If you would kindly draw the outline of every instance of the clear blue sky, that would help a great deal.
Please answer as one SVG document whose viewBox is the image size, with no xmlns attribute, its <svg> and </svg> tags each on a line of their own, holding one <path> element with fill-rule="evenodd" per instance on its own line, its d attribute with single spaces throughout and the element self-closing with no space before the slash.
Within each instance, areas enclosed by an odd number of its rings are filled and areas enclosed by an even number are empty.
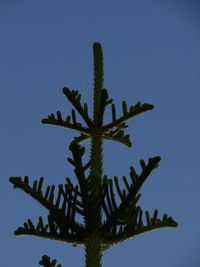
<svg viewBox="0 0 200 267">
<path fill-rule="evenodd" d="M 71 111 L 71 107 L 62 93 L 62 87 L 66 86 L 81 91 L 83 100 L 92 103 L 93 64 L 92 59 L 92 45 L 96 40 L 103 44 L 105 59 L 105 85 L 118 108 L 117 115 L 122 113 L 121 102 L 125 99 L 130 106 L 139 101 L 155 104 L 155 110 L 130 121 L 128 130 L 134 147 L 128 148 L 117 143 L 106 142 L 104 148 L 104 172 L 111 177 L 125 175 L 129 178 L 129 168 L 132 164 L 139 170 L 139 160 L 158 155 L 162 157 L 160 166 L 151 176 L 142 189 L 142 197 L 139 204 L 146 210 L 158 209 L 161 217 L 166 212 L 179 222 L 179 229 L 165 229 L 142 236 L 112 248 L 104 253 L 103 266 L 128 267 L 136 266 L 173 267 L 198 267 L 200 263 L 199 249 L 200 245 L 200 197 L 199 193 L 200 183 L 199 169 L 200 151 L 199 139 L 200 135 L 199 117 L 200 85 L 200 16 L 200 4 L 195 1 L 151 1 L 147 0 L 125 1 L 99 1 L 7 0 L 0 0 L 0 111 L 1 117 L 0 144 L 0 208 L 1 212 L 0 231 L 0 267 L 35 267 L 43 253 L 58 259 L 62 266 L 83 266 L 84 256 L 84 249 L 52 241 L 31 237 L 15 237 L 12 232 L 30 217 L 35 223 L 40 215 L 46 216 L 46 210 L 24 193 L 18 190 L 14 190 L 8 180 L 10 176 L 20 176 L 29 175 L 31 180 L 45 176 L 45 185 L 63 183 L 68 175 L 75 182 L 74 171 L 65 159 L 71 155 L 68 146 L 76 133 L 68 130 L 40 124 L 41 119 L 60 109 L 66 116 Z M 110 120 L 110 110 L 106 115 L 106 121 Z"/>
</svg>

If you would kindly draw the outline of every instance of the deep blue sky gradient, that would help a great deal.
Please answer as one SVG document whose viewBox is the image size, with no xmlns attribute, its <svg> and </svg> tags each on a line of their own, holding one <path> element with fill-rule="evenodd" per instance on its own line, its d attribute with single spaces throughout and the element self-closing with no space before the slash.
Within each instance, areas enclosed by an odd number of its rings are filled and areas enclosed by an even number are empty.
<svg viewBox="0 0 200 267">
<path fill-rule="evenodd" d="M 20 176 L 29 175 L 31 180 L 45 176 L 45 185 L 63 183 L 68 175 L 75 182 L 72 166 L 65 159 L 71 155 L 68 147 L 76 132 L 41 124 L 41 119 L 60 109 L 65 116 L 71 112 L 71 106 L 62 93 L 62 87 L 66 86 L 81 91 L 83 101 L 92 104 L 93 65 L 92 58 L 92 44 L 96 41 L 102 42 L 105 59 L 105 86 L 116 103 L 118 117 L 122 114 L 121 102 L 125 99 L 130 106 L 139 101 L 155 104 L 155 110 L 130 121 L 130 127 L 125 131 L 130 134 L 134 146 L 130 149 L 117 143 L 105 142 L 104 149 L 104 172 L 110 177 L 125 175 L 129 178 L 129 167 L 134 164 L 139 172 L 139 160 L 158 155 L 162 157 L 160 167 L 154 171 L 142 188 L 142 197 L 139 204 L 152 212 L 157 208 L 161 217 L 166 212 L 179 222 L 179 229 L 165 229 L 142 236 L 112 248 L 104 253 L 103 266 L 128 267 L 136 266 L 173 267 L 198 267 L 200 263 L 199 249 L 200 245 L 200 207 L 199 146 L 200 130 L 199 124 L 200 78 L 199 72 L 200 68 L 200 4 L 196 1 L 151 1 L 147 0 L 123 1 L 94 1 L 16 0 L 0 0 L 0 109 L 1 119 L 0 142 L 1 146 L 0 153 L 0 208 L 1 212 L 0 229 L 0 267 L 35 267 L 43 253 L 55 258 L 64 266 L 83 266 L 84 258 L 84 249 L 52 241 L 31 237 L 15 237 L 12 232 L 30 217 L 35 223 L 40 215 L 46 216 L 46 210 L 24 193 L 13 189 L 8 180 L 10 176 Z M 105 121 L 110 121 L 111 113 L 108 108 Z"/>
</svg>

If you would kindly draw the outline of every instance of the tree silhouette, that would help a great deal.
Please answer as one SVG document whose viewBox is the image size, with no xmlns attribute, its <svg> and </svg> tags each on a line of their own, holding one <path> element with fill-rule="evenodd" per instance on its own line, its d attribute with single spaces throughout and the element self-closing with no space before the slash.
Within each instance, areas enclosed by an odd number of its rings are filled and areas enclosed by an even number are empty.
<svg viewBox="0 0 200 267">
<path fill-rule="evenodd" d="M 141 207 L 137 204 L 141 196 L 140 189 L 152 171 L 158 167 L 160 160 L 159 156 L 149 158 L 147 162 L 140 160 L 141 169 L 139 174 L 132 165 L 130 168 L 130 180 L 123 176 L 124 189 L 119 184 L 119 179 L 115 175 L 114 180 L 103 174 L 103 140 L 109 140 L 116 141 L 130 147 L 131 143 L 129 136 L 125 134 L 124 130 L 128 127 L 127 121 L 145 112 L 152 110 L 154 106 L 146 103 L 142 104 L 139 102 L 133 106 L 127 107 L 126 101 L 122 101 L 122 108 L 123 114 L 117 118 L 115 105 L 109 97 L 108 93 L 103 84 L 104 79 L 103 60 L 103 54 L 101 44 L 97 42 L 93 44 L 94 70 L 93 118 L 89 117 L 87 104 L 81 105 L 81 96 L 79 92 L 65 87 L 63 89 L 64 94 L 74 107 L 70 115 L 64 119 L 59 110 L 56 115 L 52 114 L 41 121 L 45 124 L 49 124 L 75 130 L 80 134 L 74 138 L 69 147 L 72 153 L 72 157 L 68 158 L 68 162 L 73 166 L 75 175 L 79 183 L 74 185 L 68 177 L 64 185 L 59 185 L 55 195 L 55 185 L 49 186 L 43 190 L 43 177 L 38 181 L 35 180 L 31 186 L 28 177 L 11 177 L 10 181 L 15 188 L 19 188 L 36 200 L 49 211 L 46 225 L 41 216 L 35 226 L 29 218 L 24 224 L 15 231 L 15 235 L 28 235 L 51 239 L 68 243 L 74 246 L 84 245 L 85 249 L 85 267 L 98 267 L 102 266 L 102 261 L 103 251 L 110 248 L 113 244 L 118 244 L 139 235 L 156 229 L 168 227 L 177 227 L 177 223 L 170 217 L 166 213 L 160 220 L 158 217 L 158 211 L 156 209 L 152 215 L 147 211 L 143 214 Z M 83 156 L 86 149 L 79 144 L 91 138 L 90 155 L 89 161 L 83 164 Z M 56 266 L 56 260 L 52 260 L 46 255 L 42 257 L 39 263 L 46 267 L 52 267 Z M 111 123 L 103 124 L 105 108 L 111 104 Z M 81 116 L 85 124 L 85 127 L 77 120 L 76 111 Z M 78 215 L 82 217 L 84 223 L 80 223 L 76 217 Z M 89 174 L 85 175 L 87 170 L 89 170 Z M 119 196 L 118 201 L 115 195 Z M 61 267 L 60 263 L 57 267 Z"/>
</svg>

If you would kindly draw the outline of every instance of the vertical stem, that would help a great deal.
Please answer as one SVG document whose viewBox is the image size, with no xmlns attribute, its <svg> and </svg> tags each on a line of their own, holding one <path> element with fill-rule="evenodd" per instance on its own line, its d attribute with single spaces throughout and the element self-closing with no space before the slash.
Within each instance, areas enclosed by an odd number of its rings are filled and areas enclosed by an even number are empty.
<svg viewBox="0 0 200 267">
<path fill-rule="evenodd" d="M 103 265 L 101 264 L 102 254 L 101 241 L 100 230 L 102 218 L 102 206 L 101 202 L 102 186 L 103 162 L 102 156 L 103 152 L 102 148 L 103 144 L 101 131 L 95 131 L 92 136 L 91 143 L 91 168 L 89 178 L 90 176 L 90 213 L 87 219 L 88 235 L 86 239 L 85 251 L 86 259 L 86 263 L 85 267 L 100 267 Z"/>
<path fill-rule="evenodd" d="M 100 118 L 101 96 L 102 91 L 103 87 L 104 77 L 103 55 L 103 53 L 102 48 L 100 43 L 94 43 L 93 48 L 94 66 L 94 93 L 93 97 L 94 101 L 93 104 L 94 112 L 93 110 L 94 123 L 97 124 L 101 124 L 102 122 L 102 118 Z"/>
<path fill-rule="evenodd" d="M 94 87 L 93 118 L 94 126 L 91 137 L 91 155 L 90 153 L 91 166 L 89 178 L 89 213 L 86 217 L 88 234 L 86 238 L 85 247 L 85 254 L 86 258 L 85 267 L 101 267 L 102 265 L 101 261 L 102 257 L 101 238 L 100 230 L 102 219 L 102 186 L 103 164 L 103 147 L 102 128 L 102 124 L 103 120 L 100 115 L 101 101 L 102 92 L 103 86 L 103 55 L 102 48 L 100 43 L 94 43 L 93 47 L 94 65 Z"/>
<path fill-rule="evenodd" d="M 102 257 L 102 251 L 101 246 L 99 240 L 99 233 L 92 233 L 89 237 L 88 235 L 87 242 L 85 248 L 86 259 L 85 263 L 85 267 L 101 267 L 102 265 L 102 261 L 101 263 Z"/>
</svg>

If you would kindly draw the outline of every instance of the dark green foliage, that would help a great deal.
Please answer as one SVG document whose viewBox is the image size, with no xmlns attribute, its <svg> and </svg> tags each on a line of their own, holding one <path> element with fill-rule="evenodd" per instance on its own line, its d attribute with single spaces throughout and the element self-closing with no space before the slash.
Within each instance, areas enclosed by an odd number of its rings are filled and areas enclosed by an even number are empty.
<svg viewBox="0 0 200 267">
<path fill-rule="evenodd" d="M 71 113 L 64 120 L 60 111 L 57 111 L 57 115 L 52 114 L 47 118 L 42 120 L 43 123 L 54 125 L 76 130 L 80 135 L 74 138 L 69 147 L 72 153 L 72 158 L 68 158 L 68 162 L 73 166 L 75 175 L 77 179 L 78 184 L 73 184 L 69 176 L 64 185 L 59 185 L 56 189 L 54 185 L 43 188 L 43 177 L 38 181 L 34 181 L 31 187 L 28 177 L 11 177 L 10 180 L 14 187 L 22 190 L 31 196 L 48 210 L 47 223 L 44 223 L 42 217 L 40 217 L 36 226 L 30 219 L 15 231 L 15 235 L 29 235 L 51 239 L 68 243 L 74 246 L 85 245 L 85 267 L 101 267 L 102 252 L 111 246 L 120 243 L 144 233 L 154 230 L 167 227 L 177 227 L 177 223 L 172 218 L 165 214 L 160 220 L 158 217 L 158 212 L 156 209 L 151 216 L 147 210 L 144 215 L 141 207 L 137 204 L 141 196 L 139 192 L 142 186 L 152 171 L 157 168 L 161 159 L 158 156 L 151 158 L 146 162 L 142 159 L 140 161 L 141 171 L 137 172 L 133 166 L 130 167 L 130 178 L 122 177 L 124 188 L 121 188 L 119 179 L 116 175 L 112 180 L 103 174 L 103 140 L 111 140 L 119 142 L 129 147 L 132 145 L 128 135 L 123 131 L 128 127 L 126 122 L 136 116 L 153 109 L 153 105 L 146 103 L 142 105 L 139 101 L 135 106 L 128 107 L 125 101 L 122 102 L 122 116 L 117 118 L 115 105 L 103 85 L 103 53 L 100 43 L 94 43 L 93 47 L 94 57 L 94 88 L 93 119 L 89 116 L 87 103 L 81 104 L 81 96 L 79 92 L 65 87 L 62 91 L 74 108 Z M 87 163 L 83 163 L 83 157 L 86 149 L 79 144 L 88 139 L 91 139 L 90 158 Z M 104 125 L 103 122 L 105 107 L 111 103 L 111 122 Z M 39 264 L 48 267 L 57 265 L 55 259 L 51 262 L 48 256 L 44 256 Z M 83 126 L 77 119 L 76 111 L 77 111 L 87 126 Z M 83 224 L 78 221 L 77 215 L 82 217 Z M 90 174 L 85 174 L 88 169 Z M 119 201 L 115 196 L 119 195 Z"/>
<path fill-rule="evenodd" d="M 61 264 L 59 264 L 56 266 L 56 262 L 57 262 L 55 259 L 51 261 L 50 259 L 51 258 L 46 255 L 44 255 L 40 261 L 39 264 L 45 267 L 57 267 L 61 267 Z"/>
</svg>

